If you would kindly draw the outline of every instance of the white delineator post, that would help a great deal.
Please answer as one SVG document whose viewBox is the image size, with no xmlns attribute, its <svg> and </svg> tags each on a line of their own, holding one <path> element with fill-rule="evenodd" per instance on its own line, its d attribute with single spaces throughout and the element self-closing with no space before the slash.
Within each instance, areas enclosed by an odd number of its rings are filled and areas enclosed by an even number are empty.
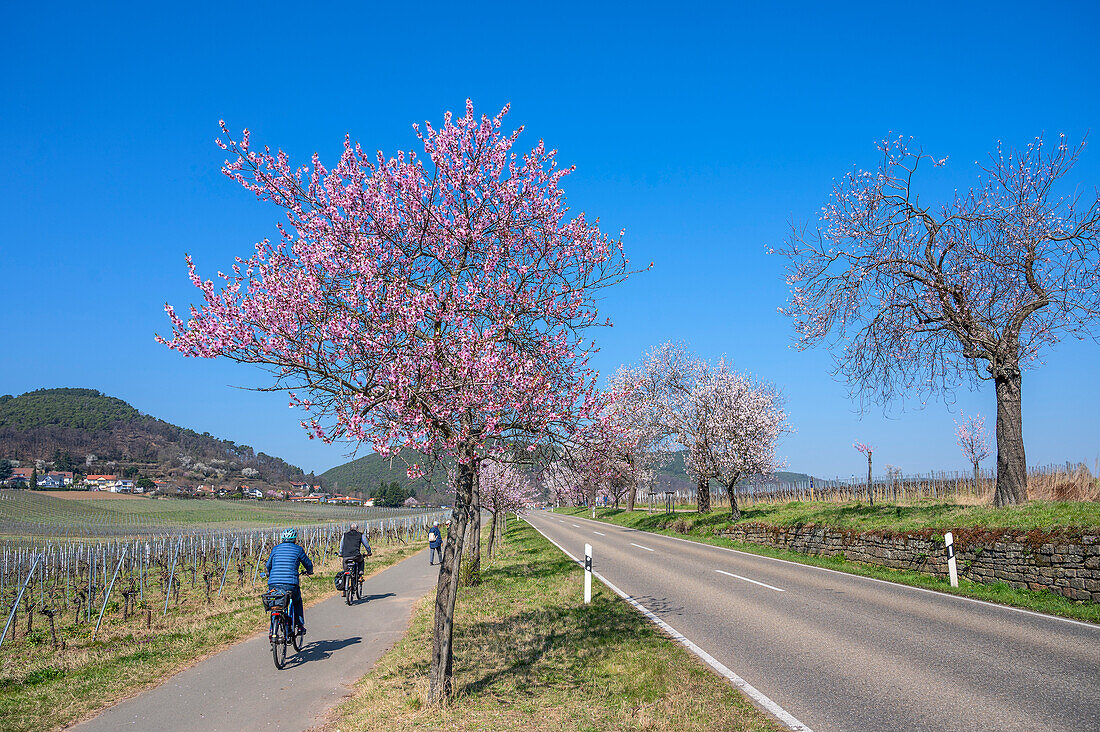
<svg viewBox="0 0 1100 732">
<path fill-rule="evenodd" d="M 590 544 L 584 544 L 585 555 L 584 566 L 584 600 L 585 604 L 590 604 L 591 600 L 592 574 L 592 548 Z"/>
<path fill-rule="evenodd" d="M 953 543 L 953 536 L 951 532 L 945 533 L 945 543 L 948 559 L 949 579 L 951 587 L 958 587 L 957 565 Z"/>
</svg>

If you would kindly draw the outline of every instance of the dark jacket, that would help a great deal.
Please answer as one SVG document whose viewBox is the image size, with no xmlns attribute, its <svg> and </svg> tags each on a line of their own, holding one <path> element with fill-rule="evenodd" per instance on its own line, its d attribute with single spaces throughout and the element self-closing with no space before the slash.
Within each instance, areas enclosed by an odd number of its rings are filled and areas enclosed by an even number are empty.
<svg viewBox="0 0 1100 732">
<path fill-rule="evenodd" d="M 299 565 L 303 565 L 308 573 L 313 573 L 313 564 L 302 547 L 293 542 L 285 541 L 273 547 L 267 561 L 268 585 L 279 584 L 299 585 Z"/>
<path fill-rule="evenodd" d="M 432 548 L 440 548 L 442 545 L 442 536 L 439 527 L 432 527 L 429 532 L 428 536 L 429 542 L 429 546 Z"/>
<path fill-rule="evenodd" d="M 352 530 L 345 532 L 342 538 L 339 551 L 341 557 L 346 558 L 359 556 L 359 546 L 363 546 L 368 554 L 373 552 L 364 534 L 358 531 Z"/>
</svg>

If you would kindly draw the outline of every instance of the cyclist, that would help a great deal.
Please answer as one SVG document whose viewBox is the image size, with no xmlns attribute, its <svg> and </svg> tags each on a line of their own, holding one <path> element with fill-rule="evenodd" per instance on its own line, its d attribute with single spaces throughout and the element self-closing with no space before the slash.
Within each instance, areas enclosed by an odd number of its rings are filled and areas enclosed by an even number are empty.
<svg viewBox="0 0 1100 732">
<path fill-rule="evenodd" d="M 305 634 L 303 605 L 299 582 L 299 565 L 304 566 L 306 575 L 313 575 L 313 564 L 302 547 L 297 544 L 298 535 L 296 529 L 285 529 L 281 536 L 281 543 L 274 546 L 269 555 L 266 566 L 268 578 L 268 588 L 291 593 L 290 617 L 297 629 L 296 633 Z"/>
<path fill-rule="evenodd" d="M 357 576 L 361 579 L 363 575 L 364 563 L 364 557 L 359 550 L 361 546 L 366 549 L 366 556 L 372 556 L 372 550 L 365 534 L 360 532 L 358 524 L 353 522 L 350 526 L 348 531 L 343 534 L 340 545 L 340 555 L 342 559 L 355 559 L 357 572 Z"/>
</svg>

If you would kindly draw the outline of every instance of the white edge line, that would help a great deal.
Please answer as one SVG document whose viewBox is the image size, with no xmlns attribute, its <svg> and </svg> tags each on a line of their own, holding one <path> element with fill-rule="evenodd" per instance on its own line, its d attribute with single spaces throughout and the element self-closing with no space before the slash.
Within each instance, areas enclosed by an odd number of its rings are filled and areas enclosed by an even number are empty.
<svg viewBox="0 0 1100 732">
<path fill-rule="evenodd" d="M 786 590 L 768 584 L 739 575 L 719 569 L 714 570 L 719 573 L 755 584 L 780 592 L 784 592 Z"/>
<path fill-rule="evenodd" d="M 609 581 L 598 572 L 593 571 L 593 575 L 614 592 L 642 613 L 648 619 L 667 633 L 748 696 L 754 703 L 795 732 L 812 732 L 811 729 L 723 664 Z M 583 563 L 532 523 L 526 522 L 573 561 L 583 566 Z"/>
<path fill-rule="evenodd" d="M 648 547 L 638 544 L 631 542 L 631 545 L 641 548 L 645 550 L 653 552 L 654 550 Z"/>
<path fill-rule="evenodd" d="M 1100 625 L 1045 613 L 1038 612 L 964 596 L 890 581 L 794 561 L 691 540 L 622 526 L 608 522 L 577 517 L 581 520 L 587 520 L 607 526 L 613 526 L 626 530 L 635 531 L 690 544 L 694 546 L 715 549 L 748 556 L 841 575 L 846 577 L 860 579 L 915 591 L 922 592 L 1024 614 L 1044 619 L 1055 620 L 1089 628 L 1095 630 L 1100 630 Z"/>
</svg>

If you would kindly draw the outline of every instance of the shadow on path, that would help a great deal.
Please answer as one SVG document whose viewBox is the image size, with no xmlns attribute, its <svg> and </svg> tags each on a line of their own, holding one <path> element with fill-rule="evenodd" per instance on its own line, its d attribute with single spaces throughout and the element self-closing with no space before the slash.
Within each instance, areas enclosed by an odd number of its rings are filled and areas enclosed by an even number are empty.
<svg viewBox="0 0 1100 732">
<path fill-rule="evenodd" d="M 348 646 L 361 643 L 362 639 L 360 636 L 339 640 L 320 640 L 309 643 L 287 661 L 286 668 L 291 668 L 312 661 L 324 660 L 332 656 L 333 652 L 344 648 Z"/>
</svg>

